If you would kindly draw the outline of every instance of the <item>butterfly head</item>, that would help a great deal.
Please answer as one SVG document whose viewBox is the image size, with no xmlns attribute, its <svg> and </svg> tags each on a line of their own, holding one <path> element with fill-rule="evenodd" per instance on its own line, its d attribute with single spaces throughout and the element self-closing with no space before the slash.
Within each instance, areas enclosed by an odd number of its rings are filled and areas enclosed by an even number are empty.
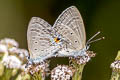
<svg viewBox="0 0 120 80">
<path fill-rule="evenodd" d="M 87 44 L 86 46 L 86 50 L 88 50 L 90 48 L 90 44 Z"/>
</svg>

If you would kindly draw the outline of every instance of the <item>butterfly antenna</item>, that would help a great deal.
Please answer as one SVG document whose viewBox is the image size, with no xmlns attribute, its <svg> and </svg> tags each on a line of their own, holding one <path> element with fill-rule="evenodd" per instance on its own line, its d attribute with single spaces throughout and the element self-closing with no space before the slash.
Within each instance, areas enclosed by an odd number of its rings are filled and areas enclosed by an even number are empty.
<svg viewBox="0 0 120 80">
<path fill-rule="evenodd" d="M 101 37 L 101 38 L 96 39 L 88 42 L 87 44 L 88 44 L 101 40 L 105 39 L 105 37 Z"/>
<path fill-rule="evenodd" d="M 86 44 L 89 44 L 100 40 L 105 39 L 105 37 L 97 38 L 99 39 L 91 40 L 94 39 L 99 33 L 100 35 L 100 31 L 97 32 L 97 33 L 88 40 Z"/>
<path fill-rule="evenodd" d="M 100 34 L 100 31 L 97 32 L 97 33 L 90 38 L 87 42 L 87 44 L 94 38 L 99 34 Z"/>
</svg>

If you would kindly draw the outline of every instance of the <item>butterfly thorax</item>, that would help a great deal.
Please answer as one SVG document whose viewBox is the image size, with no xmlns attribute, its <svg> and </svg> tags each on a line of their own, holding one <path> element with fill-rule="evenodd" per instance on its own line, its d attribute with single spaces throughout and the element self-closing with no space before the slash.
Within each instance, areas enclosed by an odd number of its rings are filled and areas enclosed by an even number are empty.
<svg viewBox="0 0 120 80">
<path fill-rule="evenodd" d="M 74 52 L 74 57 L 81 56 L 83 56 L 87 54 L 86 52 L 88 49 L 86 47 L 78 51 Z"/>
</svg>

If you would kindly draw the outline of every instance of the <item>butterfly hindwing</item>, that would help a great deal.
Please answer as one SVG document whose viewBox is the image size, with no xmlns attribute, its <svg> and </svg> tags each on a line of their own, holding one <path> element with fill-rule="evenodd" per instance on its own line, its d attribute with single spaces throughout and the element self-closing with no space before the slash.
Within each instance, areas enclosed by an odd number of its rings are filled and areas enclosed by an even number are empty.
<svg viewBox="0 0 120 80">
<path fill-rule="evenodd" d="M 28 44 L 28 48 L 30 53 L 30 59 L 34 59 L 41 58 L 41 59 L 48 55 L 49 55 L 57 50 L 58 47 L 51 44 L 52 34 L 52 29 L 51 25 L 49 25 L 46 21 L 42 19 L 37 17 L 33 17 L 30 21 L 28 28 L 27 35 Z"/>
</svg>

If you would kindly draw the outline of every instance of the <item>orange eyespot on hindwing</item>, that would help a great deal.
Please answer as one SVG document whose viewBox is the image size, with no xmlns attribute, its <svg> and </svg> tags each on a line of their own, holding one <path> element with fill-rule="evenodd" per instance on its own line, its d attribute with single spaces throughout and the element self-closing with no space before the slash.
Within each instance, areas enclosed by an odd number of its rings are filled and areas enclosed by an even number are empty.
<svg viewBox="0 0 120 80">
<path fill-rule="evenodd" d="M 61 42 L 60 41 L 60 38 L 56 37 L 55 39 L 54 37 L 54 41 L 57 43 Z"/>
</svg>

